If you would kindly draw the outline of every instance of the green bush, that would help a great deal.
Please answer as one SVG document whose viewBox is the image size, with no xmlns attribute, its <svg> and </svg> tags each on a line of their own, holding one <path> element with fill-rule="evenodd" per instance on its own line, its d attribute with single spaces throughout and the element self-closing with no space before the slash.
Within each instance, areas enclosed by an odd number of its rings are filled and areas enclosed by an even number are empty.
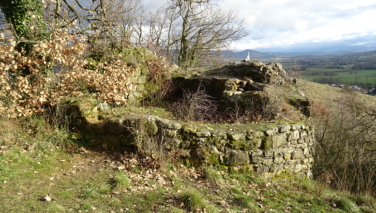
<svg viewBox="0 0 376 213">
<path fill-rule="evenodd" d="M 345 197 L 343 197 L 338 200 L 337 201 L 338 207 L 345 211 L 349 212 L 358 213 L 356 212 L 361 212 L 358 206 L 351 200 Z"/>
<path fill-rule="evenodd" d="M 192 189 L 193 190 L 191 190 L 187 192 L 182 195 L 182 199 L 185 207 L 190 211 L 194 211 L 198 208 L 203 206 L 202 198 L 201 197 L 197 191 Z"/>
</svg>

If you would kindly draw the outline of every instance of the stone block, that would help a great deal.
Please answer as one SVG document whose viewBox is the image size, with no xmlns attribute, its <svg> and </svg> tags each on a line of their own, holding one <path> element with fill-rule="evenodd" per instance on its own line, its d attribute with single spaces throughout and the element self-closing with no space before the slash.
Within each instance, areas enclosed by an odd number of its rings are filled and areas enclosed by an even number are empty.
<svg viewBox="0 0 376 213">
<path fill-rule="evenodd" d="M 280 134 L 278 135 L 273 135 L 272 138 L 272 148 L 275 148 L 280 146 L 286 143 L 287 142 L 286 137 L 286 135 L 284 134 Z"/>
<path fill-rule="evenodd" d="M 291 126 L 291 130 L 295 131 L 296 130 L 300 130 L 302 125 L 298 123 L 293 124 Z"/>
<path fill-rule="evenodd" d="M 165 132 L 165 136 L 169 137 L 170 138 L 175 138 L 177 133 L 176 130 L 172 130 L 168 129 L 163 132 Z"/>
<path fill-rule="evenodd" d="M 281 165 L 273 164 L 270 169 L 271 172 L 276 172 L 280 170 L 283 166 Z"/>
<path fill-rule="evenodd" d="M 165 148 L 170 150 L 176 148 L 180 146 L 181 142 L 179 139 L 169 139 L 165 140 Z"/>
<path fill-rule="evenodd" d="M 247 152 L 239 150 L 231 150 L 230 152 L 229 150 L 228 156 L 227 165 L 233 166 L 234 165 L 241 165 L 248 164 L 249 162 L 249 156 Z"/>
<path fill-rule="evenodd" d="M 263 162 L 264 158 L 263 158 L 259 156 L 252 156 L 251 161 L 251 162 L 255 164 L 259 164 Z"/>
<path fill-rule="evenodd" d="M 290 139 L 295 140 L 299 139 L 299 131 L 294 131 L 291 133 L 291 137 L 293 137 Z"/>
<path fill-rule="evenodd" d="M 267 158 L 272 158 L 274 153 L 273 151 L 269 150 L 265 151 L 264 152 L 264 157 Z"/>
<path fill-rule="evenodd" d="M 260 148 L 262 144 L 262 139 L 254 139 L 254 141 L 253 139 L 251 143 L 254 148 Z"/>
<path fill-rule="evenodd" d="M 301 131 L 300 133 L 300 137 L 303 138 L 307 136 L 308 135 L 306 131 Z"/>
<path fill-rule="evenodd" d="M 279 131 L 279 133 L 284 133 L 289 132 L 289 131 L 291 128 L 291 126 L 286 124 L 280 124 L 282 125 L 278 125 L 277 127 Z"/>
<path fill-rule="evenodd" d="M 291 158 L 291 154 L 289 152 L 285 152 L 283 153 L 284 155 L 284 159 L 286 160 L 290 160 Z"/>
<path fill-rule="evenodd" d="M 209 131 L 203 131 L 201 132 L 196 132 L 196 136 L 201 137 L 210 137 L 211 135 Z"/>
<path fill-rule="evenodd" d="M 181 129 L 181 127 L 180 123 L 165 119 L 159 118 L 158 117 L 157 122 L 162 128 L 170 129 L 174 129 L 177 130 Z"/>
<path fill-rule="evenodd" d="M 264 150 L 267 150 L 272 148 L 272 144 L 273 144 L 271 137 L 270 136 L 265 138 L 264 138 L 262 142 L 261 148 Z"/>
<path fill-rule="evenodd" d="M 241 140 L 245 141 L 245 134 L 243 133 L 232 133 L 234 134 L 230 134 L 228 135 L 230 140 L 232 140 L 236 141 Z"/>
<path fill-rule="evenodd" d="M 283 165 L 284 170 L 287 171 L 291 172 L 293 170 L 294 166 L 295 165 L 290 165 L 288 164 L 286 165 L 287 164 Z"/>
<path fill-rule="evenodd" d="M 249 154 L 252 156 L 259 156 L 263 155 L 263 151 L 258 149 L 253 150 L 249 151 Z"/>
<path fill-rule="evenodd" d="M 274 158 L 280 157 L 283 158 L 283 151 L 280 149 L 276 149 L 274 152 Z"/>
<path fill-rule="evenodd" d="M 280 164 L 285 160 L 283 158 L 279 157 L 278 157 L 274 159 L 274 163 L 279 164 Z"/>
<path fill-rule="evenodd" d="M 308 170 L 306 173 L 306 175 L 309 179 L 313 179 L 313 175 L 311 171 L 312 170 Z"/>
<path fill-rule="evenodd" d="M 300 164 L 296 164 L 293 171 L 296 173 L 301 171 L 302 169 L 302 165 Z"/>
<path fill-rule="evenodd" d="M 300 148 L 296 149 L 294 152 L 293 151 L 291 156 L 293 160 L 297 159 L 302 159 L 304 156 L 303 150 L 302 150 Z"/>
<path fill-rule="evenodd" d="M 309 151 L 309 149 L 308 148 L 304 148 L 303 154 L 306 155 L 310 154 Z"/>
<path fill-rule="evenodd" d="M 271 159 L 264 159 L 263 161 L 263 165 L 264 164 L 269 166 L 273 164 L 273 160 Z"/>
<path fill-rule="evenodd" d="M 197 140 L 196 138 L 197 142 L 204 143 L 208 140 L 205 138 L 197 138 Z"/>
<path fill-rule="evenodd" d="M 296 164 L 296 160 L 287 160 L 286 159 L 285 164 L 292 165 Z"/>
<path fill-rule="evenodd" d="M 183 131 L 186 133 L 196 133 L 197 131 L 197 126 L 192 124 L 184 124 L 182 127 Z"/>
<path fill-rule="evenodd" d="M 278 128 L 276 127 L 270 127 L 265 130 L 265 135 L 270 136 L 274 134 L 278 133 Z"/>
</svg>

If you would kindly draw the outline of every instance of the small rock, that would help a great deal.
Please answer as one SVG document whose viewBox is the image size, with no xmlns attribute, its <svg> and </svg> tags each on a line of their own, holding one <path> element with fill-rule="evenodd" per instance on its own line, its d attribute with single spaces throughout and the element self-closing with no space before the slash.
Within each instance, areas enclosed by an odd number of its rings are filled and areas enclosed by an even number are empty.
<svg viewBox="0 0 376 213">
<path fill-rule="evenodd" d="M 210 132 L 206 131 L 201 131 L 203 132 L 196 132 L 196 135 L 199 137 L 210 137 L 211 136 Z"/>
</svg>

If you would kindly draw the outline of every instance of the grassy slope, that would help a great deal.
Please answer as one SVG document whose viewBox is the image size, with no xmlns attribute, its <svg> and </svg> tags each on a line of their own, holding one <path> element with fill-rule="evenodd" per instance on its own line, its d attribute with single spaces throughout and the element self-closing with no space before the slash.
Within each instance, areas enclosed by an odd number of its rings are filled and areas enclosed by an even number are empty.
<svg viewBox="0 0 376 213">
<path fill-rule="evenodd" d="M 306 96 L 315 101 L 323 101 L 326 105 L 331 106 L 333 103 L 333 101 L 337 100 L 343 96 L 343 89 L 321 84 L 300 79 L 299 79 L 297 84 L 297 88 L 305 93 Z M 356 92 L 356 97 L 363 101 L 363 102 L 368 104 L 370 106 L 374 106 L 376 102 L 376 97 Z"/>
<path fill-rule="evenodd" d="M 22 128 L 16 123 L 1 121 L 0 139 L 1 144 L 0 161 L 0 204 L 2 212 L 106 212 L 186 212 L 190 211 L 203 212 L 341 212 L 376 212 L 376 204 L 374 199 L 358 196 L 354 196 L 329 189 L 324 183 L 320 183 L 303 178 L 281 177 L 273 179 L 266 179 L 252 174 L 228 173 L 224 170 L 206 167 L 204 171 L 186 167 L 177 162 L 172 163 L 165 159 L 160 169 L 154 173 L 160 175 L 150 177 L 144 173 L 151 170 L 147 167 L 136 166 L 128 170 L 121 169 L 122 162 L 114 159 L 114 155 L 81 150 L 72 145 L 68 150 L 62 151 L 58 145 L 65 141 L 70 141 L 71 137 L 62 130 L 57 130 L 49 127 L 40 120 L 36 119 Z M 48 195 L 52 200 L 48 202 L 42 199 Z M 26 133 L 25 130 L 33 130 Z"/>
</svg>

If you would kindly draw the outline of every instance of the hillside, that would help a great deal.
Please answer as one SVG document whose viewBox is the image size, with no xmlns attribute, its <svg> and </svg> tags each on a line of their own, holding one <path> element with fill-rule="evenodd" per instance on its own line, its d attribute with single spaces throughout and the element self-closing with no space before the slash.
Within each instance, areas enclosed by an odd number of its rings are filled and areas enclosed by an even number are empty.
<svg viewBox="0 0 376 213">
<path fill-rule="evenodd" d="M 3 212 L 138 212 L 376 212 L 376 201 L 372 198 L 361 196 L 355 196 L 333 190 L 328 187 L 330 176 L 314 181 L 301 177 L 283 176 L 272 178 L 266 178 L 250 173 L 235 172 L 231 173 L 219 168 L 207 167 L 196 168 L 185 166 L 171 156 L 167 156 L 159 160 L 141 155 L 130 155 L 118 153 L 95 152 L 86 149 L 79 144 L 61 151 L 62 143 L 71 140 L 64 131 L 51 129 L 43 120 L 34 119 L 25 126 L 12 122 L 2 120 L 0 134 L 2 141 L 0 160 L 1 183 L 0 188 L 0 203 Z M 23 127 L 35 128 L 32 134 L 25 131 Z"/>
<path fill-rule="evenodd" d="M 345 90 L 343 89 L 334 87 L 327 85 L 317 83 L 301 79 L 299 79 L 298 82 L 298 88 L 304 92 L 309 99 L 316 101 L 322 101 L 326 104 L 325 105 L 329 106 L 333 105 L 333 101 L 339 99 L 344 96 L 343 95 Z M 376 102 L 376 97 L 361 93 L 356 92 L 352 93 L 363 102 L 367 104 L 367 106 L 372 107 Z"/>
<path fill-rule="evenodd" d="M 101 134 L 93 126 L 101 127 L 100 122 L 107 121 L 110 126 L 102 126 L 106 131 L 113 132 L 119 131 L 116 125 L 119 120 L 124 124 L 122 116 L 129 116 L 130 124 L 134 118 L 133 113 L 163 117 L 167 119 L 174 119 L 176 115 L 162 105 L 134 105 L 110 108 L 99 104 L 92 105 L 93 99 L 78 98 L 71 103 L 80 105 L 83 117 L 75 116 L 81 120 L 85 116 L 86 121 L 82 122 L 88 129 L 71 128 L 55 119 L 50 120 L 42 117 L 36 117 L 26 120 L 9 120 L 2 117 L 0 133 L 1 140 L 0 159 L 1 205 L 4 212 L 65 212 L 69 211 L 82 212 L 254 212 L 376 212 L 376 202 L 373 197 L 362 195 L 355 195 L 331 189 L 332 174 L 318 175 L 312 181 L 304 173 L 285 171 L 277 175 L 260 174 L 252 171 L 217 163 L 209 163 L 214 155 L 210 155 L 207 161 L 196 159 L 204 163 L 199 166 L 190 158 L 180 158 L 187 154 L 178 149 L 172 149 L 163 155 L 158 151 L 147 155 L 141 151 L 136 153 L 112 151 L 108 149 L 110 144 L 103 143 L 102 147 L 95 147 L 91 136 Z M 339 89 L 301 80 L 294 86 L 282 86 L 277 90 L 283 93 L 288 92 L 290 101 L 307 95 L 311 100 L 324 102 L 329 105 L 344 92 Z M 206 124 L 201 121 L 191 122 L 201 129 L 216 130 L 233 131 L 241 124 Z M 273 125 L 274 121 L 265 123 L 260 121 L 250 126 L 262 128 L 265 133 L 270 130 L 266 126 Z M 372 105 L 374 97 L 358 94 Z M 224 90 L 228 94 L 242 83 L 238 80 L 229 90 Z M 99 140 L 117 141 L 109 134 Z M 231 147 L 244 146 L 243 142 L 238 144 L 233 141 Z M 273 93 L 273 86 L 263 94 Z M 212 75 L 214 71 L 206 71 L 208 76 Z M 193 74 L 198 77 L 206 72 Z M 263 86 L 254 83 L 256 89 Z M 152 119 L 146 125 L 153 126 Z M 162 125 L 176 125 L 168 122 Z M 268 150 L 260 151 L 266 155 Z M 190 126 L 187 131 L 194 131 Z M 233 139 L 240 136 L 233 134 Z M 154 131 L 154 127 L 146 131 Z M 180 70 L 183 74 L 188 71 Z M 270 81 L 277 80 L 270 77 Z M 260 94 L 259 90 L 254 94 Z"/>
</svg>

